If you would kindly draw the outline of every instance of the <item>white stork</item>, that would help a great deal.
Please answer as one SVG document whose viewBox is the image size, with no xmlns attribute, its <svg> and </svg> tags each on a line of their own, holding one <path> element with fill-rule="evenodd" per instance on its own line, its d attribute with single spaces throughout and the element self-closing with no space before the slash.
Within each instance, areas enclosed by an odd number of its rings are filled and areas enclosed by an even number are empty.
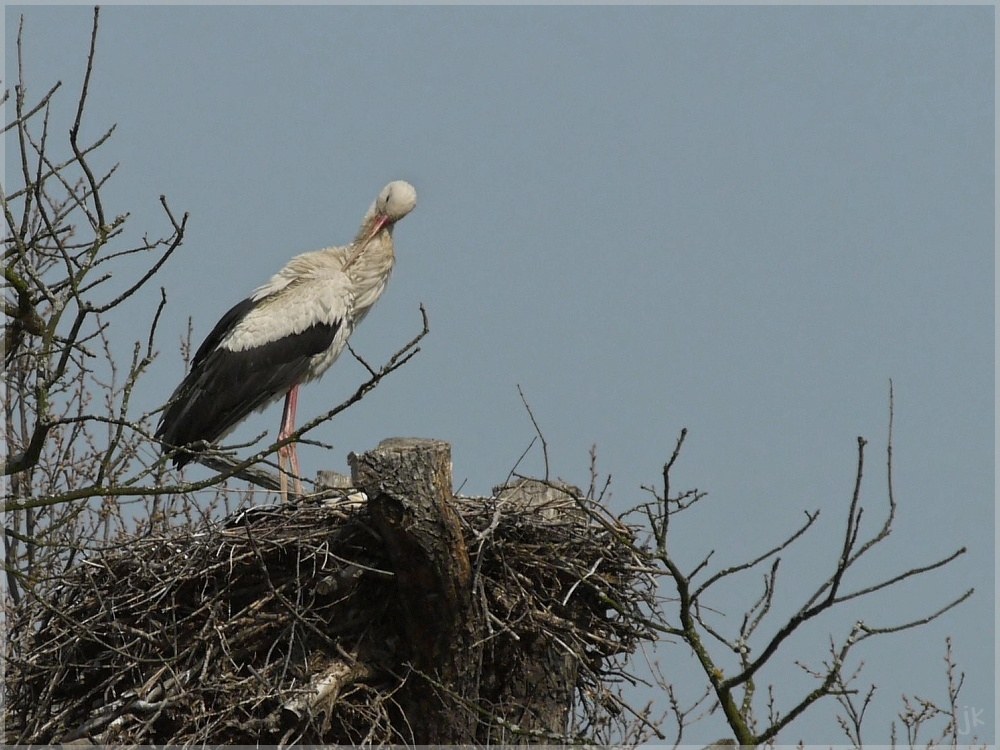
<svg viewBox="0 0 1000 750">
<path fill-rule="evenodd" d="M 409 213 L 416 204 L 416 190 L 406 181 L 393 181 L 382 190 L 365 215 L 355 239 L 348 245 L 305 253 L 292 258 L 275 276 L 224 314 L 194 355 L 190 371 L 172 394 L 155 433 L 178 468 L 192 460 L 199 449 L 224 437 L 252 412 L 286 397 L 278 440 L 293 434 L 299 385 L 319 378 L 338 358 L 353 331 L 384 291 L 394 263 L 393 229 L 396 222 Z M 287 462 L 294 478 L 297 493 L 302 495 L 301 474 L 294 442 L 280 448 L 278 457 L 282 496 L 287 496 Z"/>
</svg>

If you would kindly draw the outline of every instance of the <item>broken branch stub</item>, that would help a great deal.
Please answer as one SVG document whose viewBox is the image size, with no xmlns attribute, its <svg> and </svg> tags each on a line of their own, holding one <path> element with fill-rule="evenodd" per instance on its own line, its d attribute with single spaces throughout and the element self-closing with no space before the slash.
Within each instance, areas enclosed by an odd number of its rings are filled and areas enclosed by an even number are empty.
<svg viewBox="0 0 1000 750">
<path fill-rule="evenodd" d="M 368 494 L 370 516 L 381 538 L 395 575 L 402 634 L 409 645 L 411 665 L 440 689 L 464 700 L 474 699 L 475 684 L 472 678 L 479 660 L 474 656 L 475 628 L 471 614 L 471 567 L 459 517 L 453 506 L 450 444 L 441 440 L 391 437 L 369 452 L 349 455 L 354 485 Z M 427 689 L 411 691 L 411 698 L 425 704 L 421 710 L 436 713 L 451 702 Z M 427 742 L 472 741 L 475 729 L 469 720 L 464 732 L 453 725 L 448 736 L 420 738 Z M 432 720 L 427 727 L 441 726 Z"/>
</svg>

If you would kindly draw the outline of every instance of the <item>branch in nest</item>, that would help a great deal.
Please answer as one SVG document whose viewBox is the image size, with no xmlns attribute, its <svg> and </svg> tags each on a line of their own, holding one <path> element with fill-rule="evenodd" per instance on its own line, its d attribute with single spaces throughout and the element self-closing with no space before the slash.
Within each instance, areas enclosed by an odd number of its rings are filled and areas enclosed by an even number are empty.
<svg viewBox="0 0 1000 750">
<path fill-rule="evenodd" d="M 312 676 L 307 687 L 303 689 L 301 694 L 283 704 L 282 708 L 294 714 L 298 719 L 305 715 L 312 716 L 320 714 L 330 715 L 345 687 L 372 679 L 375 674 L 374 669 L 365 662 L 352 657 L 352 661 L 335 661 L 323 671 Z"/>
</svg>

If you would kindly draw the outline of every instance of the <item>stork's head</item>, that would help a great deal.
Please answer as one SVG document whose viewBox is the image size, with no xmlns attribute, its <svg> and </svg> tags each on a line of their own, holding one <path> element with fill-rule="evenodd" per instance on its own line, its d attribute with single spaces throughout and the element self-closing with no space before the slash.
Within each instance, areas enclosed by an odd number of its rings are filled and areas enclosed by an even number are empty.
<svg viewBox="0 0 1000 750">
<path fill-rule="evenodd" d="M 413 186 L 406 181 L 398 180 L 390 183 L 383 188 L 376 201 L 376 211 L 380 214 L 385 216 L 389 222 L 395 222 L 407 215 L 416 206 L 416 192 Z"/>
<path fill-rule="evenodd" d="M 401 180 L 397 180 L 385 186 L 369 208 L 354 240 L 354 244 L 364 247 L 384 229 L 391 234 L 393 225 L 413 210 L 417 203 L 417 192 L 410 183 Z M 354 262 L 353 258 L 348 261 L 348 265 Z"/>
<path fill-rule="evenodd" d="M 395 222 L 407 215 L 416 205 L 416 192 L 412 185 L 404 181 L 393 181 L 384 187 L 367 213 L 359 238 L 364 242 L 369 241 L 384 229 L 391 230 Z"/>
</svg>

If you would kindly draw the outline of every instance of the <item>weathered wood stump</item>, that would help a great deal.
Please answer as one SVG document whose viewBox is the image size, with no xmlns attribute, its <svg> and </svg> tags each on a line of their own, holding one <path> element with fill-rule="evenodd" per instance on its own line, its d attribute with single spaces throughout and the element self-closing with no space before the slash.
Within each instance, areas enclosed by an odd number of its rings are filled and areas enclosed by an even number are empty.
<svg viewBox="0 0 1000 750">
<path fill-rule="evenodd" d="M 398 612 L 414 666 L 426 680 L 410 692 L 407 711 L 419 743 L 489 743 L 520 744 L 551 741 L 563 734 L 570 713 L 577 673 L 574 659 L 541 632 L 531 639 L 516 639 L 505 634 L 490 639 L 489 661 L 504 668 L 483 671 L 484 613 L 473 608 L 469 554 L 459 515 L 452 503 L 469 501 L 453 497 L 450 445 L 440 440 L 394 438 L 382 441 L 375 450 L 350 456 L 353 484 L 368 494 L 370 512 L 394 567 L 400 605 Z M 509 512 L 537 515 L 550 520 L 579 514 L 571 487 L 532 481 L 521 481 L 495 491 L 497 504 Z M 482 716 L 469 708 L 479 706 Z"/>
<path fill-rule="evenodd" d="M 478 700 L 476 630 L 471 617 L 470 564 L 459 517 L 452 506 L 452 474 L 450 445 L 442 440 L 393 438 L 382 441 L 375 450 L 349 456 L 354 484 L 368 495 L 370 515 L 383 541 L 394 571 L 400 605 L 397 610 L 409 648 L 410 663 L 420 676 L 408 692 L 408 713 L 423 720 L 412 723 L 418 744 L 455 744 L 475 741 L 475 716 L 462 706 L 461 702 Z"/>
</svg>

